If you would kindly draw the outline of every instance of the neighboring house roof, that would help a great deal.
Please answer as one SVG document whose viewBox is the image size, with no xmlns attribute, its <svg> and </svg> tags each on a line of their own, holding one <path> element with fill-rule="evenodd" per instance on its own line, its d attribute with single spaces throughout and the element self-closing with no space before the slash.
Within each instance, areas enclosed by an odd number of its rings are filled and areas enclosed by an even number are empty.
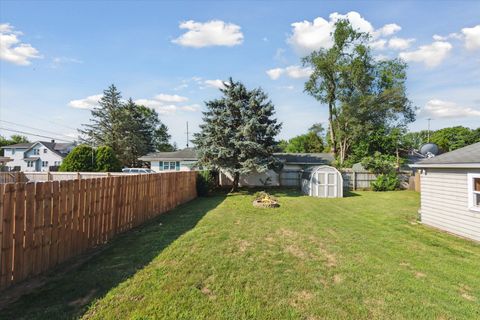
<svg viewBox="0 0 480 320">
<path fill-rule="evenodd" d="M 4 163 L 9 162 L 14 160 L 9 157 L 6 157 L 0 156 L 0 163 Z"/>
<path fill-rule="evenodd" d="M 285 163 L 294 164 L 308 164 L 312 165 L 319 164 L 327 164 L 331 163 L 334 159 L 333 155 L 329 153 L 274 153 L 274 156 L 281 161 Z M 197 161 L 196 151 L 192 148 L 187 148 L 182 150 L 171 152 L 153 152 L 139 158 L 139 160 L 144 161 L 157 161 L 180 160 L 186 160 Z"/>
<path fill-rule="evenodd" d="M 13 148 L 18 149 L 28 149 L 35 143 L 18 143 L 20 144 L 16 144 L 4 146 L 0 147 L 3 149 L 9 149 Z"/>
<path fill-rule="evenodd" d="M 437 167 L 442 168 L 480 168 L 480 142 L 446 153 L 442 154 L 438 156 L 420 161 L 415 164 L 411 165 L 411 167 L 424 168 L 433 168 Z"/>
<path fill-rule="evenodd" d="M 35 161 L 41 158 L 39 157 L 29 157 L 22 159 L 25 161 Z"/>
<path fill-rule="evenodd" d="M 27 149 L 26 151 L 30 150 L 31 149 L 36 145 L 39 143 L 43 145 L 48 149 L 54 153 L 62 157 L 65 157 L 68 152 L 68 148 L 69 148 L 74 144 L 72 143 L 57 143 L 54 141 L 49 142 L 45 141 L 35 141 L 37 142 L 29 143 L 23 143 L 5 146 L 1 147 L 3 149 Z"/>
<path fill-rule="evenodd" d="M 153 152 L 139 158 L 139 160 L 144 161 L 167 161 L 172 160 L 170 161 L 176 160 L 183 161 L 188 160 L 195 161 L 197 160 L 196 151 L 192 148 L 186 148 L 181 150 L 170 152 Z"/>
<path fill-rule="evenodd" d="M 319 164 L 330 164 L 334 160 L 334 156 L 329 153 L 274 153 L 273 155 L 282 162 L 290 164 L 306 164 L 310 165 Z"/>
</svg>

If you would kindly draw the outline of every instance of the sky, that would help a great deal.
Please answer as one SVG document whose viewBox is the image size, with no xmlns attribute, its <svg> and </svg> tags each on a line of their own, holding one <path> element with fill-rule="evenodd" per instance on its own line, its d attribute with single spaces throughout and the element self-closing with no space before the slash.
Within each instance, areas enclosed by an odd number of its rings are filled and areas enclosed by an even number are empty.
<svg viewBox="0 0 480 320">
<path fill-rule="evenodd" d="M 276 115 L 283 125 L 279 138 L 286 139 L 306 132 L 313 123 L 327 123 L 327 108 L 302 90 L 311 70 L 301 65 L 301 58 L 314 50 L 330 47 L 333 24 L 339 19 L 347 17 L 355 28 L 372 33 L 372 45 L 376 59 L 401 58 L 408 63 L 407 95 L 418 109 L 417 120 L 408 126 L 412 131 L 427 129 L 427 118 L 431 118 L 431 129 L 460 125 L 476 128 L 480 126 L 480 1 L 182 1 L 15 1 L 1 0 L 0 5 L 0 136 L 10 136 L 16 130 L 44 136 L 26 135 L 33 140 L 52 139 L 71 141 L 78 135 L 76 129 L 90 120 L 90 108 L 96 104 L 104 89 L 114 83 L 123 96 L 155 109 L 168 128 L 174 142 L 182 149 L 186 144 L 186 124 L 188 120 L 190 135 L 198 130 L 205 101 L 220 97 L 219 86 L 230 77 L 244 83 L 249 88 L 261 87 L 267 92 L 276 109 Z"/>
</svg>

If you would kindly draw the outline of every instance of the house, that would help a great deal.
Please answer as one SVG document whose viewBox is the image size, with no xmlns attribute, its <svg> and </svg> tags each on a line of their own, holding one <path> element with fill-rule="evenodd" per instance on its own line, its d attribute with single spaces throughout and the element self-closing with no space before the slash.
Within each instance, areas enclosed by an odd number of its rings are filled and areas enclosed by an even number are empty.
<svg viewBox="0 0 480 320">
<path fill-rule="evenodd" d="M 260 186 L 275 186 L 298 187 L 300 186 L 301 175 L 302 171 L 313 166 L 328 165 L 335 159 L 331 153 L 273 153 L 274 157 L 278 159 L 282 164 L 281 169 L 276 171 L 271 170 L 261 173 L 252 173 L 240 176 L 239 186 L 253 187 Z M 224 186 L 228 186 L 232 184 L 233 179 L 232 175 L 226 172 L 221 172 L 219 179 L 220 185 Z"/>
<path fill-rule="evenodd" d="M 420 171 L 421 201 L 420 215 L 422 223 L 435 227 L 460 236 L 480 241 L 480 143 L 476 143 L 463 148 L 421 161 L 410 166 Z"/>
<path fill-rule="evenodd" d="M 299 186 L 301 171 L 306 168 L 313 166 L 330 164 L 334 159 L 333 155 L 328 153 L 274 153 L 274 155 L 282 164 L 282 168 L 278 173 L 272 170 L 262 173 L 253 173 L 240 176 L 240 186 L 262 186 L 266 185 L 273 186 Z M 140 161 L 150 162 L 150 168 L 156 172 L 167 171 L 187 171 L 195 169 L 195 165 L 197 158 L 194 148 L 187 148 L 182 150 L 171 152 L 157 152 L 151 153 L 139 158 Z M 225 186 L 231 185 L 233 178 L 228 172 L 221 172 L 219 179 L 220 185 Z"/>
<path fill-rule="evenodd" d="M 184 148 L 186 149 L 170 152 L 153 152 L 139 158 L 139 160 L 150 163 L 150 168 L 156 172 L 171 171 L 189 171 L 193 169 L 193 167 L 197 160 L 196 154 L 194 148 Z"/>
<path fill-rule="evenodd" d="M 39 141 L 31 143 L 22 143 L 2 147 L 4 150 L 4 157 L 11 160 L 5 164 L 9 171 L 22 171 L 26 172 L 39 171 L 55 171 L 60 165 L 67 154 L 72 150 L 75 145 L 74 143 L 56 143 L 54 139 L 49 142 L 43 141 Z"/>
</svg>

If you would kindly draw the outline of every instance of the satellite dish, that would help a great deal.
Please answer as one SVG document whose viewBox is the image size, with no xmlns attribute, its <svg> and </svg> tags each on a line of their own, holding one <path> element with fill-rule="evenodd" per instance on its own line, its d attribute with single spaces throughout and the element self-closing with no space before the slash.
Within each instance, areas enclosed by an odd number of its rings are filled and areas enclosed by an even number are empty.
<svg viewBox="0 0 480 320">
<path fill-rule="evenodd" d="M 422 146 L 420 149 L 420 154 L 421 154 L 425 157 L 430 158 L 435 156 L 439 154 L 439 148 L 436 144 L 432 143 L 428 143 L 423 145 Z"/>
</svg>

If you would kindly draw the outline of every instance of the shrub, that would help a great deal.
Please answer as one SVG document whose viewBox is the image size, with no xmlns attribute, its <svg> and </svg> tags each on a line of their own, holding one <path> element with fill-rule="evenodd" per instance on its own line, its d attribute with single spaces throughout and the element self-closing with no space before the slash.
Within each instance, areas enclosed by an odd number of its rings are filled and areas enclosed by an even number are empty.
<svg viewBox="0 0 480 320">
<path fill-rule="evenodd" d="M 395 156 L 382 154 L 379 152 L 375 152 L 374 156 L 365 157 L 361 162 L 362 166 L 366 169 L 376 174 L 390 174 L 395 172 L 396 166 L 396 160 Z"/>
<path fill-rule="evenodd" d="M 374 191 L 393 191 L 399 188 L 400 182 L 396 174 L 394 173 L 390 173 L 392 174 L 382 174 L 378 175 L 376 181 L 375 181 L 371 183 L 372 189 Z"/>
<path fill-rule="evenodd" d="M 87 172 L 91 172 L 95 171 L 96 167 L 96 153 L 94 149 L 87 145 L 81 144 L 83 145 L 76 146 L 65 158 L 60 166 L 59 171 L 72 172 L 80 171 Z"/>
<path fill-rule="evenodd" d="M 215 179 L 214 175 L 211 171 L 205 170 L 203 171 L 199 171 L 197 175 L 196 187 L 198 196 L 204 196 L 202 197 L 208 196 L 211 191 L 215 189 L 216 185 L 215 184 Z"/>
<path fill-rule="evenodd" d="M 101 172 L 117 172 L 121 171 L 121 164 L 114 152 L 112 148 L 108 146 L 99 146 L 96 151 L 96 171 Z"/>
<path fill-rule="evenodd" d="M 261 201 L 268 199 L 269 200 L 277 201 L 277 199 L 275 197 L 264 191 L 258 191 L 252 196 L 254 196 L 254 200 Z"/>
</svg>

